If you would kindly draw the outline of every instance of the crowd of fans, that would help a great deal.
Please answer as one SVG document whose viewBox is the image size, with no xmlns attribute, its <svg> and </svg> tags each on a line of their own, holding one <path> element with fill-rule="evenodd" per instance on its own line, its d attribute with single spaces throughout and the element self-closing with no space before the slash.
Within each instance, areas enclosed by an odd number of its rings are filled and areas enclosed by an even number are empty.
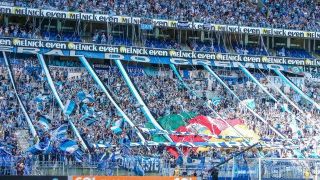
<svg viewBox="0 0 320 180">
<path fill-rule="evenodd" d="M 228 47 L 222 43 L 218 43 L 215 39 L 210 40 L 206 40 L 202 42 L 197 40 L 188 41 L 186 44 L 180 43 L 173 39 L 165 38 L 144 38 L 140 41 L 133 41 L 129 38 L 122 37 L 114 35 L 110 33 L 108 34 L 100 31 L 96 31 L 93 36 L 90 42 L 99 44 L 114 45 L 137 46 L 147 47 L 154 48 L 169 49 L 190 50 L 204 52 L 228 53 L 233 52 L 238 54 L 249 55 L 263 55 L 278 56 L 289 57 L 304 58 L 315 59 L 310 53 L 303 49 L 278 47 L 273 50 L 268 51 L 263 44 L 257 45 L 249 45 L 234 44 L 230 47 Z M 52 40 L 61 41 L 82 42 L 82 38 L 74 32 L 63 32 L 43 31 L 30 27 L 29 24 L 22 26 L 18 24 L 12 24 L 0 27 L 0 37 L 16 37 L 32 39 Z"/>
<path fill-rule="evenodd" d="M 291 140 L 295 146 L 290 148 L 266 149 L 260 152 L 256 151 L 249 151 L 245 156 L 256 157 L 262 154 L 267 157 L 320 157 L 315 151 L 318 144 L 317 136 L 319 127 L 317 121 L 320 117 L 319 112 L 283 83 L 279 83 L 280 89 L 303 110 L 305 115 L 289 106 L 293 113 L 284 112 L 282 105 L 286 103 L 283 97 L 272 88 L 267 88 L 280 102 L 274 102 L 255 84 L 246 78 L 242 72 L 237 70 L 217 70 L 218 74 L 229 86 L 241 100 L 254 99 L 256 106 L 254 110 L 269 124 L 267 125 L 241 105 L 238 99 L 205 71 L 196 69 L 190 70 L 191 77 L 186 77 L 186 82 L 193 92 L 187 91 L 173 74 L 171 70 L 165 67 L 152 68 L 147 71 L 143 66 L 133 65 L 126 67 L 137 89 L 150 110 L 151 114 L 157 119 L 172 114 L 178 114 L 182 112 L 191 112 L 217 118 L 217 113 L 224 119 L 233 119 L 238 118 L 243 119 L 246 125 L 262 138 L 268 140 L 271 144 L 279 141 L 279 137 L 269 126 L 274 128 L 287 138 L 282 145 L 289 145 Z M 67 104 L 69 100 L 73 100 L 77 108 L 69 117 L 79 132 L 81 137 L 89 149 L 83 150 L 85 154 L 90 154 L 97 160 L 105 153 L 105 149 L 113 147 L 118 151 L 125 152 L 131 155 L 160 156 L 168 161 L 174 158 L 161 147 L 154 146 L 148 148 L 144 146 L 129 148 L 126 144 L 132 142 L 140 142 L 137 132 L 124 121 L 114 107 L 89 74 L 79 63 L 72 63 L 74 67 L 58 66 L 50 66 L 50 72 L 63 104 Z M 45 76 L 37 60 L 31 59 L 15 59 L 11 62 L 18 94 L 23 102 L 40 138 L 40 141 L 44 141 L 53 135 L 49 132 L 67 122 L 66 118 L 53 96 Z M 2 146 L 7 148 L 13 156 L 25 155 L 18 143 L 15 132 L 20 129 L 29 129 L 26 119 L 19 106 L 5 66 L 1 65 L 0 108 Z M 147 119 L 143 114 L 139 105 L 124 81 L 116 66 L 95 64 L 95 68 L 98 75 L 114 99 L 128 116 L 137 128 L 144 128 L 147 123 Z M 319 103 L 319 87 L 317 83 L 310 80 L 304 89 L 307 94 Z M 224 159 L 231 155 L 224 150 L 215 149 L 202 154 L 199 156 L 216 159 Z M 263 72 L 257 72 L 253 75 L 258 78 L 261 83 L 268 87 L 272 87 L 271 81 L 267 79 L 269 74 L 263 74 Z M 210 99 L 209 93 L 221 98 L 221 102 L 210 110 L 207 103 Z M 66 157 L 66 153 L 59 150 L 59 141 L 53 143 L 53 149 L 49 153 Z M 40 117 L 47 117 L 51 119 L 50 130 L 44 130 L 40 122 Z M 69 126 L 66 138 L 77 141 L 80 148 L 81 142 Z M 142 133 L 145 140 L 152 141 L 151 135 L 147 133 Z M 117 123 L 121 123 L 119 132 L 112 129 Z M 93 144 L 102 144 L 108 147 L 99 148 Z M 79 93 L 85 94 L 85 100 L 79 97 Z M 55 155 L 50 160 L 62 160 Z M 30 146 L 34 143 L 30 135 Z M 62 64 L 58 60 L 56 64 Z"/>
<path fill-rule="evenodd" d="M 304 30 L 310 30 L 314 31 L 319 30 L 320 8 L 316 1 L 312 0 L 287 0 L 283 1 L 275 0 L 264 0 L 260 3 L 252 0 L 248 1 L 239 0 L 235 1 L 223 0 L 211 1 L 213 0 L 203 0 L 171 1 L 167 0 L 163 1 L 155 0 L 150 1 L 146 0 L 120 0 L 122 1 L 106 0 L 95 1 L 89 0 L 85 1 L 75 0 L 70 1 L 60 0 L 59 1 L 53 0 L 44 1 L 38 0 L 24 1 L 18 0 L 14 2 L 16 6 L 29 7 L 56 10 L 87 12 L 114 15 L 120 15 L 167 19 L 209 22 L 220 24 L 239 25 L 243 25 L 261 27 L 267 27 L 286 28 Z"/>
</svg>

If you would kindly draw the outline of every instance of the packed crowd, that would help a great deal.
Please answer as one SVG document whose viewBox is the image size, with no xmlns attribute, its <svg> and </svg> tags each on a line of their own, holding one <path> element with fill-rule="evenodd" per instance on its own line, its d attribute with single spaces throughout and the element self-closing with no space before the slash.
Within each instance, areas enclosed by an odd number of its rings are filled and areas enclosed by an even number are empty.
<svg viewBox="0 0 320 180">
<path fill-rule="evenodd" d="M 224 44 L 218 43 L 214 40 L 201 42 L 196 40 L 190 41 L 185 44 L 181 44 L 173 39 L 153 38 L 145 39 L 141 41 L 132 41 L 131 39 L 117 36 L 113 36 L 112 34 L 107 34 L 103 32 L 96 31 L 92 38 L 92 43 L 112 45 L 140 46 L 145 47 L 156 48 L 169 49 L 190 50 L 204 52 L 229 53 L 232 52 L 239 54 L 246 55 L 260 55 L 281 56 L 286 57 L 307 58 L 312 59 L 314 58 L 310 53 L 303 49 L 279 47 L 269 51 L 262 45 L 243 45 L 235 44 L 230 47 L 226 47 Z M 53 40 L 59 41 L 63 41 L 82 42 L 82 38 L 74 32 L 63 32 L 41 31 L 38 29 L 35 30 L 27 25 L 21 26 L 18 24 L 11 24 L 7 26 L 0 27 L 0 37 L 16 37 L 32 39 Z"/>
<path fill-rule="evenodd" d="M 281 134 L 285 136 L 288 140 L 282 141 L 283 145 L 289 145 L 289 139 L 293 141 L 294 147 L 273 150 L 267 149 L 260 151 L 253 150 L 246 153 L 246 157 L 254 157 L 262 155 L 269 157 L 319 157 L 314 151 L 318 145 L 318 128 L 319 111 L 313 108 L 296 93 L 281 82 L 279 88 L 303 110 L 305 114 L 300 113 L 287 104 L 292 113 L 285 112 L 282 105 L 287 103 L 281 95 L 272 88 L 267 88 L 280 102 L 274 102 L 255 84 L 246 78 L 240 70 L 219 70 L 215 72 L 225 81 L 241 100 L 254 99 L 255 105 L 254 111 L 262 117 L 268 124 L 264 123 L 241 104 L 238 99 L 206 72 L 202 70 L 190 70 L 191 77 L 185 77 L 186 82 L 193 92 L 188 91 L 174 75 L 172 71 L 166 67 L 148 68 L 138 65 L 130 65 L 126 67 L 132 80 L 151 113 L 156 119 L 172 114 L 178 114 L 182 112 L 191 112 L 217 118 L 230 119 L 240 118 L 244 120 L 245 124 L 257 134 L 271 143 L 280 141 L 278 135 L 269 127 L 273 127 Z M 64 110 L 60 109 L 52 93 L 45 76 L 38 61 L 33 58 L 27 59 L 13 59 L 11 62 L 18 94 L 26 108 L 39 137 L 41 143 L 53 137 L 52 131 L 71 120 L 78 131 L 88 150 L 83 149 L 84 153 L 91 154 L 97 161 L 104 154 L 106 148 L 112 150 L 133 155 L 160 156 L 168 160 L 175 159 L 162 147 L 152 146 L 148 148 L 144 146 L 129 148 L 128 143 L 141 141 L 136 131 L 125 122 L 119 113 L 86 70 L 82 67 L 80 63 L 74 62 L 71 67 L 61 66 L 50 66 L 49 70 L 63 104 L 67 104 L 73 101 L 76 107 L 67 118 Z M 20 108 L 5 67 L 1 66 L 0 112 L 1 126 L 2 146 L 7 148 L 13 156 L 25 155 L 17 139 L 15 132 L 20 129 L 29 129 L 26 119 Z M 94 67 L 98 75 L 116 102 L 138 129 L 146 127 L 147 121 L 137 101 L 132 94 L 118 70 L 116 66 L 95 63 Z M 233 154 L 222 150 L 212 149 L 214 150 L 199 154 L 190 153 L 195 157 L 206 157 L 224 159 Z M 319 88 L 317 83 L 307 83 L 305 90 L 307 94 L 319 103 Z M 59 154 L 51 157 L 56 160 L 62 160 L 56 157 L 65 157 L 71 154 L 61 151 L 58 140 L 52 144 L 52 150 L 40 154 Z M 272 74 L 263 74 L 263 72 L 255 72 L 254 76 L 258 78 L 260 82 L 266 86 L 271 87 L 272 83 L 267 76 Z M 64 138 L 76 141 L 79 147 L 83 146 L 72 128 L 68 127 L 67 133 Z M 213 97 L 221 97 L 221 102 L 216 105 L 208 104 Z M 153 141 L 150 133 L 142 132 L 143 138 L 148 141 Z M 49 120 L 49 128 L 43 127 L 42 118 Z M 35 143 L 30 134 L 29 141 L 30 146 Z M 58 64 L 62 61 L 58 61 L 51 64 Z M 177 164 L 181 161 L 172 161 Z"/>
<path fill-rule="evenodd" d="M 302 1 L 304 0 L 287 0 L 283 1 L 275 0 L 263 0 L 261 4 L 254 0 L 246 1 L 239 0 L 235 1 L 221 0 L 217 1 L 207 0 L 193 1 L 195 0 L 179 1 L 163 1 L 155 0 L 151 1 L 141 0 L 126 0 L 116 1 L 112 0 L 90 1 L 82 1 L 78 0 L 68 1 L 63 0 L 55 1 L 51 0 L 45 1 L 38 0 L 24 1 L 19 0 L 14 2 L 16 6 L 30 7 L 37 8 L 56 10 L 87 12 L 114 15 L 120 15 L 144 17 L 153 18 L 196 21 L 217 23 L 218 24 L 243 25 L 261 27 L 269 27 L 286 28 L 304 30 L 319 30 L 320 8 L 316 1 L 312 0 Z"/>
</svg>

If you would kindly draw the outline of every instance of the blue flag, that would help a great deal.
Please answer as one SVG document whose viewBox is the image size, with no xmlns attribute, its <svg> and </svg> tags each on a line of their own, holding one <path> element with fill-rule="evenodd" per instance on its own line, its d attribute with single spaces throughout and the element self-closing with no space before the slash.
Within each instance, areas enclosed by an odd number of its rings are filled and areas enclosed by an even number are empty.
<svg viewBox="0 0 320 180">
<path fill-rule="evenodd" d="M 76 107 L 76 103 L 72 100 L 68 100 L 65 106 L 64 113 L 65 114 L 68 116 L 69 116 L 74 113 Z"/>
<path fill-rule="evenodd" d="M 35 155 L 39 154 L 43 154 L 41 153 L 48 151 L 49 147 L 50 149 L 51 142 L 47 139 L 43 142 L 39 142 L 36 144 L 27 149 L 27 152 L 31 152 L 30 153 Z"/>
<path fill-rule="evenodd" d="M 116 134 L 118 134 L 122 132 L 122 123 L 123 125 L 122 120 L 119 120 L 114 123 L 114 126 L 111 127 L 111 130 Z"/>
<path fill-rule="evenodd" d="M 81 91 L 77 93 L 77 96 L 80 101 L 83 101 L 86 97 L 86 93 L 83 91 Z"/>
<path fill-rule="evenodd" d="M 240 102 L 245 106 L 246 106 L 251 109 L 253 109 L 251 110 L 255 109 L 256 106 L 255 103 L 254 99 L 247 99 Z"/>
<path fill-rule="evenodd" d="M 39 122 L 43 127 L 47 132 L 50 128 L 51 122 L 51 118 L 49 116 L 45 115 L 41 115 L 39 119 Z"/>
<path fill-rule="evenodd" d="M 77 149 L 78 151 L 79 147 L 77 143 L 76 142 L 76 141 L 71 140 L 67 139 L 65 140 L 64 141 L 60 143 L 60 150 L 64 152 L 69 152 L 67 153 L 73 154 Z"/>
<path fill-rule="evenodd" d="M 62 124 L 62 125 L 51 132 L 51 140 L 53 141 L 57 141 L 57 140 L 61 141 L 66 139 L 67 137 L 68 124 Z"/>
<path fill-rule="evenodd" d="M 221 98 L 219 97 L 213 97 L 215 98 L 211 98 L 213 99 L 211 100 L 213 105 L 216 106 L 218 106 L 220 104 L 221 100 Z"/>
</svg>

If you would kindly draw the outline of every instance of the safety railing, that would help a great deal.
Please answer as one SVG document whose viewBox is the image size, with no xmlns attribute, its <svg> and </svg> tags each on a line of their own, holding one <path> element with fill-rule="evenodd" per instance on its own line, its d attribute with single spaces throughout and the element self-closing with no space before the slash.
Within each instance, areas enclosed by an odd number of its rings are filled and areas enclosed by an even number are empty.
<svg viewBox="0 0 320 180">
<path fill-rule="evenodd" d="M 320 159 L 294 159 L 272 158 L 246 158 L 236 159 L 236 158 L 219 167 L 219 178 L 226 179 L 312 179 L 317 180 L 320 176 L 319 170 L 320 168 Z M 136 176 L 133 163 L 126 166 L 118 161 L 115 162 L 105 161 L 105 165 L 98 161 L 90 160 L 83 162 L 76 162 L 66 157 L 64 158 L 58 158 L 43 157 L 39 156 L 30 159 L 26 158 L 24 162 L 25 166 L 24 175 L 57 176 L 89 175 L 92 176 Z M 213 167 L 213 163 L 200 164 L 198 163 L 185 163 L 179 166 L 179 174 L 184 177 L 191 176 L 196 176 L 202 179 L 208 179 L 211 175 L 210 169 Z M 157 168 L 150 171 L 145 171 L 145 176 L 173 176 L 177 166 L 171 162 L 163 160 L 160 160 L 160 164 Z M 0 164 L 0 175 L 17 175 L 17 170 L 16 169 L 18 158 L 14 158 L 1 163 Z M 145 165 L 143 168 L 147 167 L 149 165 Z"/>
</svg>

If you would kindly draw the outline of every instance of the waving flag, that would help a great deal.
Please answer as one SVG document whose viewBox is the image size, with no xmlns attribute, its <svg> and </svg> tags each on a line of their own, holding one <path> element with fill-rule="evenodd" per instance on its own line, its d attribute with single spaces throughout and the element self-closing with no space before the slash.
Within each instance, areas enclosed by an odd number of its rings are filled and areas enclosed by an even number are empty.
<svg viewBox="0 0 320 180">
<path fill-rule="evenodd" d="M 116 134 L 123 132 L 122 131 L 122 127 L 123 121 L 121 120 L 116 121 L 114 124 L 115 125 L 111 127 L 111 130 Z"/>
<path fill-rule="evenodd" d="M 211 101 L 214 106 L 218 106 L 220 104 L 221 100 L 221 98 L 219 97 L 214 97 L 214 99 L 213 97 Z"/>
<path fill-rule="evenodd" d="M 65 106 L 64 113 L 65 114 L 69 116 L 74 113 L 76 107 L 76 103 L 72 100 L 68 100 Z"/>
<path fill-rule="evenodd" d="M 65 140 L 67 137 L 68 124 L 62 124 L 61 126 L 51 132 L 51 137 L 52 141 L 61 140 Z"/>
<path fill-rule="evenodd" d="M 77 93 L 77 98 L 78 96 L 79 101 L 83 101 L 86 97 L 86 93 L 83 91 L 81 91 Z"/>
<path fill-rule="evenodd" d="M 245 106 L 246 106 L 251 109 L 253 109 L 251 110 L 255 109 L 256 106 L 255 103 L 254 99 L 247 99 L 240 102 L 240 103 Z"/>
<path fill-rule="evenodd" d="M 40 103 L 46 100 L 47 98 L 47 96 L 42 96 L 44 95 L 40 94 L 34 99 L 35 102 Z"/>
<path fill-rule="evenodd" d="M 81 149 L 77 149 L 73 154 L 74 157 L 77 162 L 82 162 L 83 161 L 83 157 L 84 153 Z"/>
<path fill-rule="evenodd" d="M 45 115 L 41 115 L 39 119 L 39 123 L 43 126 L 46 131 L 48 131 L 50 128 L 51 122 L 51 118 L 49 116 Z"/>
<path fill-rule="evenodd" d="M 46 139 L 44 142 L 40 142 L 34 145 L 27 149 L 27 152 L 29 152 L 35 155 L 40 154 L 44 152 L 48 151 L 48 150 L 50 147 L 51 143 L 49 139 Z"/>
<path fill-rule="evenodd" d="M 288 112 L 289 111 L 288 104 L 283 104 L 281 107 L 281 111 L 284 112 Z"/>
<path fill-rule="evenodd" d="M 76 141 L 71 140 L 67 139 L 65 140 L 62 142 L 61 142 L 60 146 L 60 150 L 64 152 L 69 152 L 67 153 L 73 154 L 77 149 L 78 151 L 79 147 L 77 143 L 76 142 Z"/>
<path fill-rule="evenodd" d="M 94 124 L 97 120 L 96 118 L 91 116 L 92 117 L 82 117 L 81 120 L 84 121 L 87 126 L 90 126 Z"/>
</svg>

